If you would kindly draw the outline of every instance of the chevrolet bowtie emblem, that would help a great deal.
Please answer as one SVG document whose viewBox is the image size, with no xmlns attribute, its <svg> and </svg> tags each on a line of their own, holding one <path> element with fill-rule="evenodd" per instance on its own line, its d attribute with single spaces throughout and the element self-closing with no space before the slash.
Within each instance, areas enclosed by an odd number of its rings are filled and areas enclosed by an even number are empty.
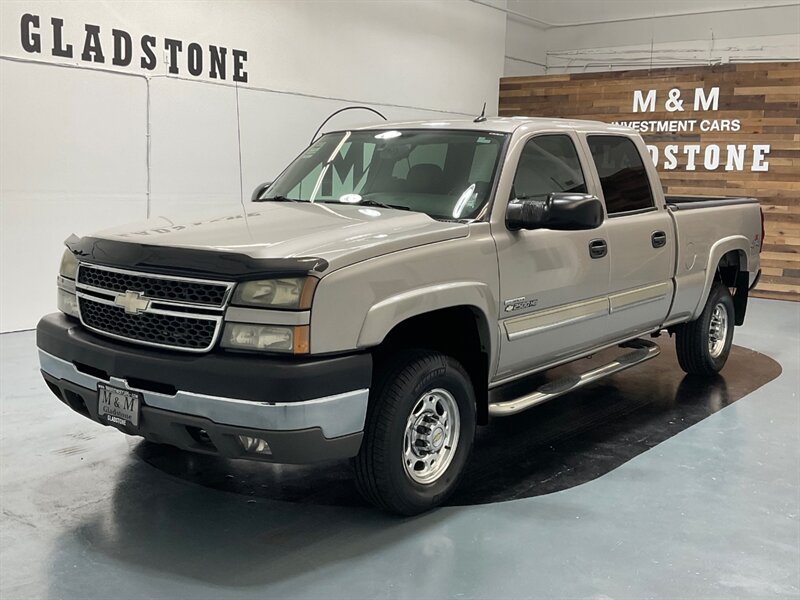
<svg viewBox="0 0 800 600">
<path fill-rule="evenodd" d="M 148 309 L 151 302 L 149 299 L 142 297 L 142 292 L 132 291 L 127 291 L 123 294 L 118 294 L 114 300 L 114 304 L 123 308 L 127 314 L 138 314 Z"/>
</svg>

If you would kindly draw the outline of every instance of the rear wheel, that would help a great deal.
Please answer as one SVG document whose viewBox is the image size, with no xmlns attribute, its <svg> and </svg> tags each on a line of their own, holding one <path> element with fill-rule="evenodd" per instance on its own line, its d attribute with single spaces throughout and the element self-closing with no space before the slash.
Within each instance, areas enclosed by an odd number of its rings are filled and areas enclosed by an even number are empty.
<svg viewBox="0 0 800 600">
<path fill-rule="evenodd" d="M 454 491 L 466 464 L 472 445 L 476 423 L 474 390 L 468 376 L 461 365 L 451 357 L 432 351 L 408 351 L 392 358 L 392 366 L 379 371 L 371 396 L 362 448 L 355 460 L 356 481 L 360 492 L 368 501 L 385 510 L 405 515 L 418 514 L 439 505 Z"/>
<path fill-rule="evenodd" d="M 720 282 L 715 282 L 702 313 L 696 320 L 679 326 L 676 331 L 676 347 L 679 364 L 684 371 L 690 374 L 705 375 L 712 375 L 720 371 L 726 363 L 732 344 L 735 317 L 733 300 L 729 290 Z"/>
</svg>

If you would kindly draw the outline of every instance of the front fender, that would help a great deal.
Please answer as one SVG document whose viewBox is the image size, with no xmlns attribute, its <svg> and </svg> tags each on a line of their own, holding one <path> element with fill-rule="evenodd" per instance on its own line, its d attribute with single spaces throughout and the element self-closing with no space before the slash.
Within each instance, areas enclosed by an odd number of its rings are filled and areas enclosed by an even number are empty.
<svg viewBox="0 0 800 600">
<path fill-rule="evenodd" d="M 484 330 L 489 334 L 490 364 L 494 364 L 495 355 L 498 344 L 498 329 L 490 324 L 496 320 L 497 310 L 490 288 L 487 284 L 475 281 L 456 281 L 416 288 L 386 298 L 372 306 L 367 313 L 358 338 L 358 346 L 364 348 L 379 345 L 393 328 L 409 318 L 442 309 L 463 306 L 467 306 L 477 310 L 484 321 Z"/>
</svg>

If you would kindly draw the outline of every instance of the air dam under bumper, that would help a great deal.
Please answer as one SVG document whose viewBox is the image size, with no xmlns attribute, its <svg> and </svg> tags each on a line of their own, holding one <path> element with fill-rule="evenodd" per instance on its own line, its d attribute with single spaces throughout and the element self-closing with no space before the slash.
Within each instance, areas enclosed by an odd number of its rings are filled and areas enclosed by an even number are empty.
<svg viewBox="0 0 800 600">
<path fill-rule="evenodd" d="M 189 450 L 231 457 L 285 463 L 307 463 L 354 456 L 360 448 L 366 414 L 372 363 L 368 353 L 321 359 L 287 359 L 228 353 L 191 355 L 141 348 L 109 340 L 88 332 L 74 321 L 60 314 L 44 317 L 36 328 L 42 374 L 53 393 L 74 410 L 104 425 L 109 424 L 98 418 L 98 383 L 141 392 L 143 400 L 137 428 L 116 426 L 124 432 Z M 239 435 L 262 438 L 269 444 L 271 452 L 267 455 L 246 453 L 238 439 Z"/>
</svg>

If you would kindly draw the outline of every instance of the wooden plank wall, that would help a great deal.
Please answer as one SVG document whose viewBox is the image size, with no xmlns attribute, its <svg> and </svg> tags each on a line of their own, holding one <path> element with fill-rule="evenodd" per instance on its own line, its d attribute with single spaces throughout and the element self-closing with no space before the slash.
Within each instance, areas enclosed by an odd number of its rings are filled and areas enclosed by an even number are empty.
<svg viewBox="0 0 800 600">
<path fill-rule="evenodd" d="M 754 295 L 771 298 L 800 300 L 800 62 L 728 64 L 716 66 L 502 78 L 500 82 L 500 115 L 566 117 L 615 122 L 696 119 L 697 123 L 694 132 L 642 134 L 647 144 L 657 146 L 659 153 L 658 169 L 667 194 L 723 195 L 752 196 L 759 198 L 765 213 L 766 239 L 762 254 L 762 279 Z M 725 152 L 728 144 L 747 144 L 745 170 L 725 171 Z M 703 88 L 706 95 L 714 87 L 719 87 L 718 110 L 694 110 L 695 88 Z M 653 112 L 633 112 L 634 90 L 641 90 L 645 98 L 649 90 L 656 90 L 657 101 Z M 703 120 L 740 120 L 740 131 L 698 131 L 699 123 Z M 752 145 L 768 144 L 771 150 L 763 157 L 768 163 L 768 172 L 752 171 Z M 712 171 L 704 165 L 703 154 L 709 145 L 720 145 L 721 165 Z M 671 144 L 680 146 L 677 168 L 669 170 L 664 167 L 664 148 Z M 687 170 L 688 157 L 683 152 L 685 144 L 701 144 L 696 170 Z M 679 89 L 684 111 L 666 109 L 671 89 Z"/>
</svg>

